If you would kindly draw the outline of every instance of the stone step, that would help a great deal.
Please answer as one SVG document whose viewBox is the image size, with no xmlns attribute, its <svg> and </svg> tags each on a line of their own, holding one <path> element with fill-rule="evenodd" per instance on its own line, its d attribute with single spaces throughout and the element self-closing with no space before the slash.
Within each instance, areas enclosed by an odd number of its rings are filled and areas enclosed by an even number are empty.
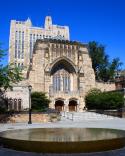
<svg viewBox="0 0 125 156">
<path fill-rule="evenodd" d="M 62 112 L 62 117 L 63 115 L 65 119 L 63 119 L 64 121 L 66 119 L 67 120 L 79 121 L 90 120 L 101 120 L 116 119 L 120 119 L 118 117 L 114 117 L 102 114 L 100 114 L 92 112 L 71 112 L 65 113 L 65 117 L 64 114 L 64 112 Z M 73 116 L 73 120 L 72 118 Z"/>
</svg>

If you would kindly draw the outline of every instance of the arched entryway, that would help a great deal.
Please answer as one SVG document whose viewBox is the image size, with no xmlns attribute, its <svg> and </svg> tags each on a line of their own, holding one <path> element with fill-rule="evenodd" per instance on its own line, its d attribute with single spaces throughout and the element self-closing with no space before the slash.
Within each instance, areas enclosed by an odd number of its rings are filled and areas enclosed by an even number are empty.
<svg viewBox="0 0 125 156">
<path fill-rule="evenodd" d="M 76 112 L 77 110 L 77 101 L 75 100 L 70 100 L 69 103 L 69 112 L 74 111 Z"/>
<path fill-rule="evenodd" d="M 60 111 L 64 111 L 64 101 L 62 100 L 58 100 L 56 101 L 55 102 L 55 110 Z"/>
</svg>

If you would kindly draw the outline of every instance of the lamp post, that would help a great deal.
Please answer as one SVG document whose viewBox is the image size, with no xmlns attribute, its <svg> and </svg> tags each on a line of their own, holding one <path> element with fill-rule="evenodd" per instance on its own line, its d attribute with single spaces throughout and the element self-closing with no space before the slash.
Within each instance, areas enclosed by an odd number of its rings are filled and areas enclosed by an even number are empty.
<svg viewBox="0 0 125 156">
<path fill-rule="evenodd" d="M 124 109 L 125 107 L 125 88 L 123 88 L 123 92 L 124 96 L 123 94 L 124 98 Z"/>
<path fill-rule="evenodd" d="M 32 124 L 31 115 L 31 94 L 32 86 L 30 85 L 28 86 L 29 92 L 29 119 L 28 124 Z"/>
</svg>

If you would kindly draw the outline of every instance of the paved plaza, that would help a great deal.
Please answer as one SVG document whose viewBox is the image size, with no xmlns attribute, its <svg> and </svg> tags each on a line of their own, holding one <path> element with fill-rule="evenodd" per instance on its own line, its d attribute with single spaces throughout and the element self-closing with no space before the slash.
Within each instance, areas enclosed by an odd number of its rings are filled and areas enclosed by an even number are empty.
<svg viewBox="0 0 125 156">
<path fill-rule="evenodd" d="M 53 123 L 41 123 L 43 124 L 35 123 L 29 125 L 26 123 L 18 123 L 4 124 L 0 124 L 0 131 L 3 131 L 17 129 L 36 128 L 76 128 L 108 128 L 125 130 L 125 119 L 118 118 L 105 115 L 98 114 L 89 112 L 85 112 L 81 113 L 62 113 L 61 120 Z M 0 147 L 0 156 L 40 156 L 51 156 L 49 155 L 55 156 L 60 155 L 58 154 L 39 154 L 35 153 L 21 152 L 3 148 L 4 147 Z M 125 148 L 124 148 L 117 150 L 113 151 L 109 151 L 100 153 L 101 152 L 96 153 L 70 154 L 60 154 L 62 156 L 65 155 L 69 155 L 77 156 L 75 155 L 84 156 L 125 156 Z"/>
</svg>

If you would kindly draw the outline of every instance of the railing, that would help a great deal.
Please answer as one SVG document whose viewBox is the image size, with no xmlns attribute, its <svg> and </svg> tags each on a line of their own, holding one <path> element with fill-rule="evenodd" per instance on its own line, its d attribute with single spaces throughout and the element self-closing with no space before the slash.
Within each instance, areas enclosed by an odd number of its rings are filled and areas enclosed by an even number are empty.
<svg viewBox="0 0 125 156">
<path fill-rule="evenodd" d="M 61 112 L 61 115 L 66 118 L 73 121 L 74 117 L 74 113 L 72 112 L 67 112 L 63 111 L 65 112 Z"/>
</svg>

